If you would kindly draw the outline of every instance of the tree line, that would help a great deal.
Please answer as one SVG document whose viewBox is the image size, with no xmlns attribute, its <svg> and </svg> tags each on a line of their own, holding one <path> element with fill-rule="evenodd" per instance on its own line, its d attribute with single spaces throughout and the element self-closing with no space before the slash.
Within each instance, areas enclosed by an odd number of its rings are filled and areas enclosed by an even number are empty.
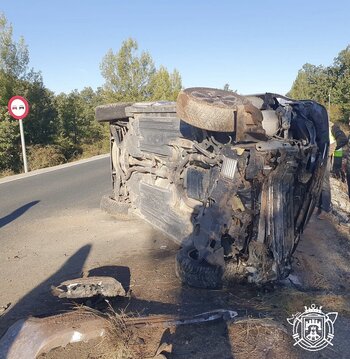
<svg viewBox="0 0 350 359">
<path fill-rule="evenodd" d="M 55 165 L 85 156 L 109 152 L 109 133 L 108 126 L 102 126 L 95 121 L 94 108 L 99 105 L 114 102 L 165 100 L 175 100 L 182 87 L 181 75 L 176 69 L 171 73 L 163 66 L 156 67 L 150 54 L 146 51 L 139 51 L 137 42 L 132 39 L 125 40 L 117 51 L 109 50 L 101 61 L 100 70 L 105 82 L 103 86 L 95 90 L 90 87 L 65 93 L 56 94 L 45 86 L 41 73 L 29 67 L 29 51 L 24 39 L 14 40 L 12 25 L 8 23 L 4 14 L 0 14 L 0 175 L 21 172 L 22 166 L 20 143 L 20 135 L 17 121 L 12 119 L 7 110 L 7 103 L 12 96 L 19 95 L 25 97 L 30 105 L 30 112 L 25 121 L 25 134 L 30 170 Z M 350 45 L 339 53 L 331 66 L 306 64 L 300 69 L 287 96 L 297 99 L 313 99 L 330 108 L 330 117 L 332 121 L 340 121 L 347 123 L 350 117 Z M 225 89 L 229 90 L 229 85 L 225 84 Z"/>
<path fill-rule="evenodd" d="M 338 56 L 334 60 L 331 66 L 316 65 L 305 63 L 299 71 L 290 91 L 287 95 L 296 99 L 312 99 L 324 105 L 328 109 L 330 118 L 333 122 L 339 121 L 345 123 L 349 123 L 350 113 L 350 44 L 345 49 L 339 52 Z"/>
<path fill-rule="evenodd" d="M 8 22 L 4 14 L 0 14 L 0 175 L 22 172 L 22 163 L 18 122 L 10 117 L 7 108 L 8 101 L 12 96 L 19 95 L 24 97 L 28 100 L 30 107 L 30 112 L 25 121 L 25 135 L 29 168 L 33 169 L 65 163 L 74 159 L 109 152 L 109 131 L 108 126 L 102 126 L 95 121 L 95 107 L 105 103 L 130 101 L 175 100 L 182 86 L 181 77 L 176 68 L 171 74 L 164 66 L 156 67 L 150 54 L 146 51 L 139 52 L 137 41 L 130 39 L 125 40 L 118 51 L 109 50 L 103 58 L 100 65 L 100 71 L 105 80 L 104 85 L 96 90 L 87 87 L 80 91 L 76 90 L 66 93 L 56 94 L 45 86 L 41 73 L 29 67 L 29 50 L 22 37 L 17 42 L 13 38 L 13 27 Z"/>
</svg>

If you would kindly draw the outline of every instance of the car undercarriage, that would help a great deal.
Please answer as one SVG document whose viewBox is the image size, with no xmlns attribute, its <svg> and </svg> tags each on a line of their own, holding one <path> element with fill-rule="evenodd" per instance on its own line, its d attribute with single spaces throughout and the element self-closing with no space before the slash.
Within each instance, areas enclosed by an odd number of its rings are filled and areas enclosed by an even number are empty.
<svg viewBox="0 0 350 359">
<path fill-rule="evenodd" d="M 221 286 L 223 277 L 228 276 L 234 280 L 260 284 L 285 278 L 290 274 L 292 255 L 318 200 L 328 157 L 329 139 L 327 112 L 323 106 L 311 100 L 294 100 L 272 93 L 244 96 L 228 91 L 205 88 L 190 88 L 180 92 L 176 103 L 172 102 L 129 103 L 100 106 L 96 109 L 96 119 L 101 122 L 109 122 L 111 137 L 111 170 L 113 194 L 102 198 L 101 207 L 121 220 L 136 215 L 167 234 L 181 246 L 176 258 L 176 273 L 183 282 L 196 287 L 213 288 Z"/>
</svg>

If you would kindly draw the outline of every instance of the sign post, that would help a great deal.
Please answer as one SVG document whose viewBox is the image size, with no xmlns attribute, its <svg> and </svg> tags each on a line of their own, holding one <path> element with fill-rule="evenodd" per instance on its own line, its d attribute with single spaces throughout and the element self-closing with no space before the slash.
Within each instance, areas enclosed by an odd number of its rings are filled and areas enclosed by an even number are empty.
<svg viewBox="0 0 350 359">
<path fill-rule="evenodd" d="M 24 170 L 26 174 L 28 171 L 27 161 L 26 152 L 25 141 L 24 134 L 23 123 L 22 119 L 19 120 L 20 134 L 21 137 L 22 153 L 23 156 Z"/>
<path fill-rule="evenodd" d="M 29 111 L 29 105 L 26 99 L 20 96 L 14 96 L 9 100 L 8 105 L 8 110 L 11 116 L 19 121 L 20 133 L 23 158 L 24 170 L 26 174 L 28 171 L 26 152 L 24 135 L 23 124 L 22 120 L 28 115 Z"/>
</svg>

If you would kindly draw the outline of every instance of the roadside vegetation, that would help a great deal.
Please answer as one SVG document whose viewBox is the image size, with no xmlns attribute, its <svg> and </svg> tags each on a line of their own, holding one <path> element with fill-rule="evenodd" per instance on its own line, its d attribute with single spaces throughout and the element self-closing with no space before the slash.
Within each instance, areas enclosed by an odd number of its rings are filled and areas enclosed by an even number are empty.
<svg viewBox="0 0 350 359">
<path fill-rule="evenodd" d="M 182 87 L 181 74 L 175 69 L 171 73 L 162 65 L 157 69 L 151 55 L 146 51 L 139 51 L 137 42 L 130 38 L 125 40 L 117 51 L 110 49 L 101 60 L 100 70 L 105 82 L 103 86 L 95 90 L 90 87 L 65 93 L 56 94 L 45 86 L 43 77 L 40 72 L 29 67 L 29 50 L 23 38 L 17 40 L 13 39 L 13 31 L 4 14 L 0 14 L 0 177 L 21 172 L 22 164 L 19 127 L 17 121 L 11 118 L 7 110 L 7 103 L 12 96 L 19 95 L 25 97 L 30 105 L 30 112 L 25 121 L 25 135 L 29 166 L 31 170 L 55 165 L 108 152 L 109 148 L 109 130 L 107 125 L 102 126 L 95 121 L 94 110 L 96 106 L 113 102 L 168 100 L 175 100 Z M 331 121 L 343 123 L 343 130 L 348 130 L 347 124 L 350 116 L 350 45 L 339 53 L 331 66 L 306 64 L 300 69 L 288 95 L 296 99 L 313 99 L 330 108 Z M 225 84 L 225 89 L 229 90 L 229 85 Z"/>
<path fill-rule="evenodd" d="M 32 170 L 56 165 L 82 158 L 109 152 L 109 130 L 107 125 L 102 126 L 95 121 L 95 107 L 102 104 L 121 101 L 166 100 L 175 100 L 182 86 L 180 73 L 176 70 L 171 73 L 163 66 L 156 68 L 150 54 L 146 51 L 140 52 L 136 41 L 132 39 L 125 40 L 118 51 L 109 50 L 101 61 L 100 70 L 106 82 L 103 86 L 95 90 L 90 87 L 65 93 L 56 94 L 45 86 L 43 77 L 40 72 L 29 67 L 29 50 L 23 38 L 16 41 L 13 37 L 12 25 L 7 22 L 6 16 L 0 13 L 0 177 L 21 172 L 23 167 L 18 121 L 11 118 L 7 109 L 8 102 L 11 97 L 17 95 L 25 97 L 28 101 L 30 106 L 30 113 L 26 119 L 24 128 L 29 168 Z"/>
<path fill-rule="evenodd" d="M 330 66 L 316 65 L 305 63 L 299 71 L 290 91 L 287 95 L 296 99 L 312 99 L 324 105 L 328 109 L 328 105 L 330 112 L 330 119 L 334 122 L 339 121 L 348 124 L 350 116 L 350 44 L 345 49 L 341 51 Z"/>
</svg>

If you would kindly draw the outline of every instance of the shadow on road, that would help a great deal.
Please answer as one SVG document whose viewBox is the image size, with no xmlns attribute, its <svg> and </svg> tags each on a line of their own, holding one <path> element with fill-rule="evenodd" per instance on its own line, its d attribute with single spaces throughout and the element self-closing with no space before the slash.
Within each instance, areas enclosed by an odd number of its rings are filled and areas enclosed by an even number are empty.
<svg viewBox="0 0 350 359">
<path fill-rule="evenodd" d="M 0 228 L 4 227 L 5 226 L 15 220 L 22 215 L 28 210 L 40 202 L 41 201 L 37 200 L 28 203 L 20 207 L 11 213 L 7 215 L 4 217 L 0 218 Z"/>
<path fill-rule="evenodd" d="M 39 315 L 52 314 L 53 311 L 57 311 L 57 298 L 54 297 L 48 294 L 52 285 L 56 285 L 65 280 L 80 276 L 85 262 L 90 252 L 92 246 L 90 244 L 82 247 L 69 258 L 58 271 L 41 283 L 22 298 L 1 317 L 0 333 L 1 333 L 18 319 L 27 317 L 33 315 Z M 11 347 L 17 336 L 13 336 L 7 343 L 3 343 L 2 348 L 0 345 L 0 358 L 6 358 Z M 63 302 L 63 306 L 59 309 L 63 310 L 65 307 Z"/>
</svg>

